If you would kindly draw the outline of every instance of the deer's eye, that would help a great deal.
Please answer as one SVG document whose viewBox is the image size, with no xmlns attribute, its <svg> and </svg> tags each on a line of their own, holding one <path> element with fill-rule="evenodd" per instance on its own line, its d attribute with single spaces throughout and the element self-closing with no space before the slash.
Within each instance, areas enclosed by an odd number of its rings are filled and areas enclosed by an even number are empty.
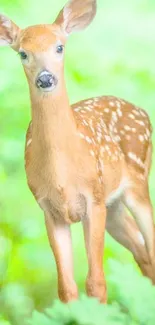
<svg viewBox="0 0 155 325">
<path fill-rule="evenodd" d="M 59 45 L 58 47 L 57 45 L 56 52 L 61 54 L 63 52 L 64 46 L 63 45 Z"/>
<path fill-rule="evenodd" d="M 28 56 L 24 51 L 20 51 L 22 52 L 19 52 L 19 54 L 22 60 L 26 60 L 28 57 Z"/>
</svg>

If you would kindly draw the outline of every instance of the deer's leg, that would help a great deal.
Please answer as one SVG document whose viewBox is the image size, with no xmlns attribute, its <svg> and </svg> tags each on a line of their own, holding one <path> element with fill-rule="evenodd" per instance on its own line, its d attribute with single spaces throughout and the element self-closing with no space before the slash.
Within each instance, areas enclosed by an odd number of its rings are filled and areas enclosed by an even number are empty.
<svg viewBox="0 0 155 325">
<path fill-rule="evenodd" d="M 108 208 L 107 217 L 106 228 L 110 235 L 117 241 L 126 248 L 132 253 L 135 260 L 139 266 L 143 274 L 151 279 L 154 284 L 155 282 L 155 273 L 153 272 L 153 268 L 150 262 L 149 256 L 145 246 L 145 242 L 143 237 L 134 219 L 129 215 L 128 215 L 122 202 L 117 202 Z"/>
<path fill-rule="evenodd" d="M 150 261 L 151 264 L 153 268 L 154 276 L 155 278 L 155 234 L 153 216 L 153 211 L 152 206 L 149 195 L 148 187 L 146 184 L 144 187 L 140 184 L 136 189 L 131 189 L 127 191 L 124 197 L 124 202 L 127 207 L 131 212 L 134 217 L 139 228 L 143 236 Z"/>
<path fill-rule="evenodd" d="M 99 298 L 100 301 L 104 303 L 106 302 L 106 285 L 104 276 L 103 265 L 103 255 L 104 241 L 104 237 L 106 217 L 106 210 L 105 206 L 93 206 L 91 213 L 83 220 L 83 224 L 85 240 L 86 247 L 88 259 L 88 274 L 86 284 L 86 288 L 88 296 L 93 296 Z"/>
<path fill-rule="evenodd" d="M 58 289 L 59 297 L 63 302 L 67 302 L 78 298 L 78 294 L 77 287 L 74 280 L 73 271 L 72 247 L 70 228 L 69 225 L 62 221 L 57 220 L 50 215 L 45 214 L 45 219 L 48 237 L 52 249 L 55 257 L 57 267 L 58 279 Z"/>
</svg>

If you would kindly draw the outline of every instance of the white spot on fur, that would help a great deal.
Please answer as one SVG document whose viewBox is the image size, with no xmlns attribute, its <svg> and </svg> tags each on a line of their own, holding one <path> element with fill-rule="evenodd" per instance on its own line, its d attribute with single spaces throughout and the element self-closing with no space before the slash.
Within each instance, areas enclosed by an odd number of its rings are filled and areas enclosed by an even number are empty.
<svg viewBox="0 0 155 325">
<path fill-rule="evenodd" d="M 110 149 L 108 145 L 105 145 L 105 149 L 106 151 L 110 151 Z"/>
<path fill-rule="evenodd" d="M 138 110 L 132 110 L 132 113 L 136 115 L 137 116 L 141 115 L 140 114 Z"/>
<path fill-rule="evenodd" d="M 129 131 L 131 128 L 127 125 L 125 125 L 124 128 L 125 130 Z"/>
<path fill-rule="evenodd" d="M 143 117 L 147 117 L 147 113 L 141 110 L 140 109 L 140 113 Z"/>
<path fill-rule="evenodd" d="M 112 114 L 112 118 L 114 122 L 117 122 L 118 120 L 116 113 L 117 112 L 113 112 Z"/>
<path fill-rule="evenodd" d="M 137 234 L 138 240 L 140 243 L 140 244 L 144 246 L 145 244 L 144 238 L 143 237 L 141 233 L 141 232 L 138 231 Z"/>
<path fill-rule="evenodd" d="M 74 108 L 74 111 L 78 112 L 81 108 L 79 106 L 78 108 Z"/>
<path fill-rule="evenodd" d="M 79 134 L 82 139 L 86 138 L 85 137 L 84 134 L 81 133 Z"/>
<path fill-rule="evenodd" d="M 144 134 L 144 137 L 147 141 L 148 139 L 148 138 L 147 134 Z"/>
<path fill-rule="evenodd" d="M 139 140 L 142 142 L 144 142 L 144 137 L 141 135 L 139 135 Z"/>
<path fill-rule="evenodd" d="M 119 109 L 121 106 L 121 105 L 120 101 L 116 101 L 116 104 Z"/>
<path fill-rule="evenodd" d="M 29 139 L 27 142 L 27 147 L 31 144 L 32 140 L 33 139 Z"/>
<path fill-rule="evenodd" d="M 144 164 L 139 157 L 135 156 L 137 155 L 131 152 L 129 152 L 128 155 L 128 157 L 132 160 L 138 164 L 136 165 L 138 165 L 142 168 L 144 169 L 145 168 Z"/>
<path fill-rule="evenodd" d="M 111 107 L 115 107 L 115 103 L 112 101 L 110 101 L 109 104 Z"/>
<path fill-rule="evenodd" d="M 143 121 L 139 120 L 135 120 L 136 123 L 142 126 L 145 126 L 145 123 Z"/>
<path fill-rule="evenodd" d="M 121 140 L 120 136 L 116 135 L 118 136 L 114 136 L 116 137 L 114 138 L 116 142 L 122 141 Z"/>
<path fill-rule="evenodd" d="M 132 114 L 127 115 L 132 119 L 135 119 L 135 116 Z"/>
<path fill-rule="evenodd" d="M 105 140 L 108 142 L 112 141 L 111 140 L 110 136 L 106 135 L 105 136 Z"/>
<path fill-rule="evenodd" d="M 131 128 L 131 131 L 134 133 L 136 133 L 136 128 Z"/>
<path fill-rule="evenodd" d="M 83 124 L 87 126 L 88 126 L 88 122 L 84 120 L 83 119 Z"/>
<path fill-rule="evenodd" d="M 94 158 L 95 154 L 93 150 L 90 150 L 90 153 Z"/>
<path fill-rule="evenodd" d="M 88 100 L 84 103 L 88 104 L 92 104 L 93 102 L 92 98 L 91 100 Z"/>
<path fill-rule="evenodd" d="M 92 143 L 92 141 L 90 137 L 86 136 L 85 138 L 88 143 Z"/>
<path fill-rule="evenodd" d="M 84 109 L 86 109 L 88 111 L 92 111 L 92 108 L 93 106 L 88 105 L 90 106 L 85 106 Z"/>
<path fill-rule="evenodd" d="M 104 112 L 107 113 L 109 113 L 110 109 L 108 108 L 104 108 Z"/>
<path fill-rule="evenodd" d="M 122 117 L 122 111 L 119 109 L 117 109 L 117 113 L 119 117 Z"/>
<path fill-rule="evenodd" d="M 95 130 L 91 125 L 90 128 L 93 134 L 95 133 Z"/>
</svg>

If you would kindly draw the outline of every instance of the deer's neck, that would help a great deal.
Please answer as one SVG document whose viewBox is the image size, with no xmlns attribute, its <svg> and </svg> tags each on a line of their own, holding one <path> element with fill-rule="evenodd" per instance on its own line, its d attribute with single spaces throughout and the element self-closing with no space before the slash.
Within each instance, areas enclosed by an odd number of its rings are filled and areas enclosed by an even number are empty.
<svg viewBox="0 0 155 325">
<path fill-rule="evenodd" d="M 67 93 L 64 84 L 61 91 L 55 91 L 52 93 L 44 93 L 40 96 L 36 96 L 36 94 L 32 92 L 31 93 L 32 117 L 32 140 L 36 147 L 39 149 L 58 150 L 56 149 L 62 150 L 66 148 L 72 142 L 76 135 L 76 125 L 72 110 L 69 104 Z"/>
</svg>

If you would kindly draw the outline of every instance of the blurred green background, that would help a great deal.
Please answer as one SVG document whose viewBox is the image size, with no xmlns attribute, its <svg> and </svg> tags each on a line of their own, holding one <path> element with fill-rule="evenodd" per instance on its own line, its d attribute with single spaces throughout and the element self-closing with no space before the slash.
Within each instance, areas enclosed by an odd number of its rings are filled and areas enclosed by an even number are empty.
<svg viewBox="0 0 155 325">
<path fill-rule="evenodd" d="M 0 55 L 0 324 L 7 325 L 9 320 L 12 324 L 23 324 L 23 319 L 31 314 L 34 309 L 41 311 L 52 303 L 53 299 L 57 298 L 57 290 L 56 269 L 53 255 L 49 246 L 45 229 L 43 214 L 33 198 L 27 186 L 24 168 L 24 150 L 26 129 L 30 120 L 30 105 L 28 87 L 18 55 L 9 48 L 0 48 Z M 154 126 L 155 120 L 155 0 L 98 0 L 98 10 L 97 15 L 90 27 L 83 32 L 70 37 L 66 50 L 66 81 L 71 104 L 81 99 L 99 95 L 113 95 L 121 97 L 146 109 Z M 137 322 L 132 324 L 155 324 L 150 322 L 150 310 L 155 310 L 155 290 L 147 280 L 143 279 L 130 253 L 115 242 L 106 234 L 104 262 L 109 294 L 109 303 L 116 301 L 129 308 Z M 52 22 L 64 4 L 66 0 L 46 0 L 38 2 L 37 0 L 1 0 L 0 11 L 10 17 L 22 28 L 35 24 Z M 82 292 L 84 292 L 84 282 L 87 271 L 87 265 L 81 224 L 73 226 L 74 259 L 76 280 Z M 150 190 L 153 203 L 155 208 L 155 166 L 153 162 L 150 180 Z M 142 301 L 142 297 L 152 302 L 151 306 Z M 139 309 L 146 314 L 141 316 Z M 131 325 L 131 321 L 125 324 Z M 146 298 L 147 289 L 149 293 Z"/>
</svg>

